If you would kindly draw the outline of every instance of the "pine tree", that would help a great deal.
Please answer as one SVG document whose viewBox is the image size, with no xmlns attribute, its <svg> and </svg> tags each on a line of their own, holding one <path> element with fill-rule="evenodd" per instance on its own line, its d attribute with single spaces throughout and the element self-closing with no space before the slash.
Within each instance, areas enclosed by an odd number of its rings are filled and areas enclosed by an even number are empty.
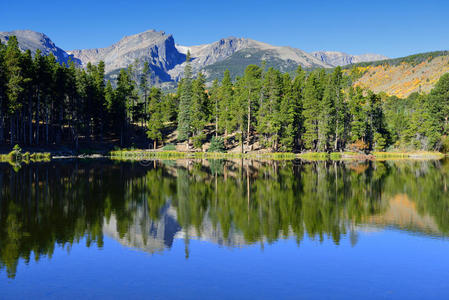
<svg viewBox="0 0 449 300">
<path fill-rule="evenodd" d="M 257 114 L 257 130 L 259 134 L 263 136 L 262 144 L 266 146 L 270 146 L 273 150 L 277 149 L 279 139 L 279 135 L 281 127 L 280 112 L 280 105 L 283 87 L 280 72 L 272 68 L 269 68 L 265 75 L 262 87 L 262 95 Z"/>
<path fill-rule="evenodd" d="M 295 107 L 294 116 L 294 129 L 295 135 L 294 139 L 295 139 L 294 145 L 299 148 L 303 145 L 300 145 L 300 138 L 304 132 L 304 128 L 303 125 L 304 121 L 303 114 L 303 107 L 304 91 L 306 79 L 306 74 L 303 70 L 301 66 L 298 66 L 292 85 L 291 93 L 292 93 L 293 104 L 291 104 Z"/>
<path fill-rule="evenodd" d="M 151 78 L 150 70 L 148 62 L 145 62 L 144 65 L 140 79 L 140 84 L 139 86 L 143 97 L 144 107 L 144 120 L 146 124 L 148 120 L 148 94 L 150 86 Z"/>
<path fill-rule="evenodd" d="M 5 116 L 7 101 L 7 97 L 6 93 L 7 87 L 7 79 L 8 77 L 6 73 L 5 58 L 6 46 L 1 43 L 0 44 L 0 143 L 4 143 L 4 136 L 5 120 Z"/>
<path fill-rule="evenodd" d="M 214 122 L 215 122 L 215 137 L 218 137 L 218 132 L 219 116 L 220 112 L 219 110 L 220 92 L 220 88 L 219 83 L 217 79 L 215 79 L 212 84 L 212 86 L 210 92 L 210 102 L 212 106 L 211 109 L 212 114 Z"/>
<path fill-rule="evenodd" d="M 178 141 L 184 141 L 188 140 L 191 135 L 192 131 L 191 126 L 191 107 L 193 94 L 192 87 L 191 69 L 190 62 L 190 52 L 187 52 L 186 63 L 184 73 L 184 77 L 181 84 L 179 109 L 178 118 Z"/>
<path fill-rule="evenodd" d="M 147 134 L 148 138 L 152 139 L 154 144 L 152 149 L 156 149 L 158 141 L 163 141 L 163 131 L 164 125 L 162 121 L 163 120 L 162 111 L 162 104 L 161 106 L 162 98 L 162 94 L 160 89 L 153 87 L 151 89 L 149 97 L 150 97 L 149 107 L 150 121 L 148 124 L 148 129 Z"/>
<path fill-rule="evenodd" d="M 116 128 L 118 128 L 120 133 L 120 144 L 123 145 L 124 143 L 124 135 L 128 122 L 126 112 L 128 111 L 127 104 L 130 103 L 130 99 L 133 93 L 134 87 L 130 78 L 128 72 L 122 69 L 119 74 L 117 81 L 117 87 L 113 99 L 112 108 L 112 112 L 115 118 L 116 123 Z"/>
<path fill-rule="evenodd" d="M 368 129 L 368 105 L 365 96 L 363 95 L 364 91 L 358 87 L 355 89 L 351 88 L 349 92 L 349 100 L 348 104 L 350 115 L 350 132 L 349 136 L 351 142 L 357 150 L 368 150 L 367 138 L 366 140 Z"/>
<path fill-rule="evenodd" d="M 313 71 L 308 77 L 304 89 L 303 109 L 304 127 L 304 133 L 302 137 L 305 149 L 312 150 L 317 150 L 318 138 L 318 125 L 320 113 L 320 108 L 322 97 L 322 75 L 317 71 Z"/>
<path fill-rule="evenodd" d="M 199 72 L 197 79 L 193 80 L 192 89 L 191 119 L 191 123 L 193 135 L 199 135 L 202 131 L 207 123 L 209 117 L 208 96 L 205 90 L 205 78 L 203 74 Z"/>
<path fill-rule="evenodd" d="M 262 70 L 259 66 L 255 65 L 248 65 L 245 70 L 243 78 L 244 84 L 244 88 L 242 91 L 245 103 L 247 112 L 246 121 L 247 121 L 246 128 L 246 133 L 247 147 L 249 147 L 251 137 L 252 123 L 254 118 L 256 114 L 254 112 L 257 108 L 257 101 L 260 97 L 261 82 L 262 74 Z"/>
<path fill-rule="evenodd" d="M 225 143 L 229 133 L 233 132 L 232 124 L 233 116 L 231 108 L 233 102 L 234 92 L 229 70 L 226 70 L 222 81 L 221 88 L 219 108 L 220 112 L 219 119 L 219 129 L 224 132 Z"/>
<path fill-rule="evenodd" d="M 10 142 L 12 146 L 16 140 L 15 131 L 17 130 L 16 121 L 17 116 L 18 112 L 21 108 L 20 98 L 23 91 L 23 80 L 22 71 L 20 65 L 20 61 L 21 53 L 19 48 L 17 39 L 15 36 L 11 36 L 8 41 L 8 42 L 5 54 L 5 67 L 6 75 L 8 79 L 6 85 L 6 94 L 8 101 L 8 111 L 10 118 Z"/>
<path fill-rule="evenodd" d="M 295 140 L 297 136 L 298 129 L 298 111 L 299 111 L 297 99 L 295 99 L 293 89 L 293 84 L 289 74 L 285 73 L 282 78 L 283 84 L 282 94 L 280 108 L 280 114 L 279 114 L 281 126 L 280 142 L 282 146 L 284 151 L 292 151 L 295 146 Z"/>
</svg>

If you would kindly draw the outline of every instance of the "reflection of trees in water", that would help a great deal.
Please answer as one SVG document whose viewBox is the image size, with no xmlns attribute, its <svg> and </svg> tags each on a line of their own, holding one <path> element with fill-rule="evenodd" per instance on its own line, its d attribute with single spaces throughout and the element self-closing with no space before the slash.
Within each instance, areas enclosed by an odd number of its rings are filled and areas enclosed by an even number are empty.
<svg viewBox="0 0 449 300">
<path fill-rule="evenodd" d="M 200 237 L 231 246 L 238 244 L 271 243 L 281 238 L 294 236 L 299 244 L 306 234 L 321 241 L 328 235 L 337 244 L 349 231 L 351 244 L 356 245 L 358 237 L 353 225 L 366 221 L 369 216 L 381 214 L 388 206 L 388 198 L 404 192 L 415 202 L 419 213 L 431 215 L 443 234 L 449 231 L 447 186 L 448 163 L 434 162 L 357 163 L 329 162 L 306 163 L 302 162 L 210 161 L 185 161 L 167 164 L 158 162 L 149 167 L 128 163 L 115 164 L 105 161 L 37 164 L 25 166 L 17 172 L 5 164 L 0 170 L 0 268 L 5 267 L 9 276 L 14 277 L 19 258 L 29 262 L 32 255 L 36 260 L 45 255 L 51 257 L 56 245 L 69 248 L 84 238 L 88 247 L 93 243 L 102 248 L 105 228 L 116 238 L 129 245 L 149 249 L 155 239 L 162 240 L 157 247 L 170 245 L 179 228 L 183 227 L 182 236 L 186 239 L 186 256 L 188 256 L 188 239 Z"/>
</svg>

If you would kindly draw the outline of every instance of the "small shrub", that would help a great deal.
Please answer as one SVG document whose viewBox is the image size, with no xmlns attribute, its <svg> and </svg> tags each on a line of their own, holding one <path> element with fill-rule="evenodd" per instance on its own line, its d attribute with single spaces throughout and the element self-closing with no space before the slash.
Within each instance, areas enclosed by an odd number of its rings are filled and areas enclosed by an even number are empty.
<svg viewBox="0 0 449 300">
<path fill-rule="evenodd" d="M 351 151 L 360 152 L 364 152 L 368 150 L 369 148 L 367 144 L 363 141 L 361 140 L 357 140 L 357 141 L 349 145 L 349 150 Z"/>
<path fill-rule="evenodd" d="M 449 137 L 445 135 L 440 138 L 440 151 L 444 153 L 448 153 L 449 151 Z"/>
<path fill-rule="evenodd" d="M 202 133 L 198 135 L 197 135 L 192 138 L 193 142 L 194 149 L 195 148 L 201 148 L 203 144 L 205 137 L 206 136 Z"/>
<path fill-rule="evenodd" d="M 208 150 L 208 152 L 225 152 L 226 150 L 224 142 L 224 139 L 221 137 L 212 137 L 210 146 Z"/>
<path fill-rule="evenodd" d="M 176 150 L 176 146 L 173 144 L 169 144 L 165 145 L 162 149 L 165 151 L 174 151 Z"/>
</svg>

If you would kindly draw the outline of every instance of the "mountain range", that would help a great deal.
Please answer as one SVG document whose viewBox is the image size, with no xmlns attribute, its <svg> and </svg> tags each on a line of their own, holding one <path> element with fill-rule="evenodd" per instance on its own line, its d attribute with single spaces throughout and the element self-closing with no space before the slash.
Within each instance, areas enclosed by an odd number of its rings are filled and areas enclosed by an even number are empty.
<svg viewBox="0 0 449 300">
<path fill-rule="evenodd" d="M 75 50 L 64 50 L 56 46 L 45 34 L 27 30 L 17 30 L 9 32 L 0 32 L 0 42 L 6 43 L 9 36 L 13 35 L 17 36 L 20 48 L 25 51 L 29 49 L 34 54 L 39 48 L 44 55 L 53 54 L 60 63 L 67 63 L 70 59 L 78 65 L 84 67 L 89 63 L 95 64 L 102 60 L 105 64 L 105 70 L 108 77 L 113 78 L 118 74 L 119 70 L 134 64 L 137 71 L 142 70 L 145 61 L 149 63 L 152 74 L 152 82 L 158 84 L 176 82 L 182 77 L 187 51 L 191 53 L 191 63 L 194 73 L 203 72 L 209 80 L 221 77 L 225 69 L 229 69 L 233 77 L 242 74 L 246 66 L 250 64 L 261 64 L 262 60 L 266 62 L 267 67 L 273 67 L 285 72 L 293 72 L 300 64 L 303 68 L 310 69 L 319 67 L 330 68 L 361 62 L 372 61 L 387 59 L 387 57 L 377 54 L 352 55 L 341 52 L 322 51 L 310 53 L 296 48 L 285 46 L 276 46 L 246 38 L 228 37 L 212 43 L 195 46 L 185 46 L 176 44 L 173 36 L 162 31 L 149 30 L 135 35 L 126 36 L 116 43 L 106 48 L 102 48 Z"/>
</svg>

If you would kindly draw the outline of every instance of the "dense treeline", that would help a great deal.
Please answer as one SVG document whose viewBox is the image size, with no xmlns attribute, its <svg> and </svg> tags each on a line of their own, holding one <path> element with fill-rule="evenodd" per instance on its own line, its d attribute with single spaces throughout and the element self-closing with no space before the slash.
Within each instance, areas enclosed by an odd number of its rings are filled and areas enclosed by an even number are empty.
<svg viewBox="0 0 449 300">
<path fill-rule="evenodd" d="M 115 87 L 109 82 L 105 83 L 105 65 L 101 61 L 97 66 L 88 64 L 86 69 L 76 68 L 72 62 L 67 66 L 58 64 L 53 55 L 42 56 L 39 49 L 33 58 L 30 51 L 20 52 L 16 37 L 10 37 L 7 45 L 0 44 L 0 144 L 43 145 L 70 143 L 77 149 L 79 139 L 97 142 L 106 138 L 116 138 L 117 144 L 124 145 L 128 142 L 132 126 L 156 118 L 161 121 L 170 121 L 174 112 L 167 112 L 171 107 L 166 104 L 164 114 L 158 113 L 154 108 L 172 95 L 163 95 L 160 90 L 150 87 L 148 64 L 143 75 L 137 76 L 132 67 L 120 72 Z"/>
<path fill-rule="evenodd" d="M 449 114 L 449 73 L 443 76 L 429 95 L 414 94 L 405 100 L 352 87 L 350 78 L 338 67 L 328 74 L 321 68 L 307 74 L 299 66 L 293 78 L 274 69 L 251 65 L 246 68 L 243 76 L 232 82 L 229 73 L 225 72 L 222 82 L 215 81 L 207 93 L 204 84 L 204 77 L 200 74 L 195 80 L 190 77 L 190 67 L 186 66 L 185 78 L 181 82 L 178 92 L 180 96 L 180 113 L 178 117 L 179 140 L 192 139 L 194 147 L 198 147 L 205 141 L 204 128 L 207 121 L 215 123 L 215 134 L 224 137 L 225 143 L 230 139 L 236 139 L 243 149 L 250 150 L 257 140 L 259 147 L 271 149 L 273 151 L 340 151 L 345 150 L 366 151 L 393 149 L 412 150 L 440 150 L 447 151 L 449 147 L 447 138 Z"/>
<path fill-rule="evenodd" d="M 221 145 L 227 149 L 240 147 L 241 152 L 265 148 L 274 151 L 338 151 L 349 150 L 366 151 L 396 149 L 412 150 L 416 149 L 439 150 L 449 148 L 447 140 L 449 109 L 449 75 L 443 76 L 429 95 L 414 94 L 407 99 L 399 99 L 352 87 L 350 78 L 338 67 L 328 74 L 321 68 L 306 74 L 299 66 L 293 78 L 288 74 L 273 69 L 252 65 L 248 66 L 242 76 L 233 81 L 228 70 L 221 81 L 215 80 L 211 87 L 206 87 L 206 77 L 200 74 L 194 79 L 188 57 L 183 79 L 180 82 L 176 93 L 163 93 L 160 89 L 150 86 L 150 71 L 147 63 L 142 74 L 138 74 L 133 66 L 121 70 L 115 83 L 105 82 L 104 62 L 95 66 L 90 64 L 84 69 L 76 68 L 72 62 L 69 66 L 58 64 L 53 56 L 42 56 L 39 50 L 33 58 L 30 52 L 20 52 L 16 38 L 11 37 L 6 45 L 0 45 L 0 144 L 49 145 L 65 143 L 77 148 L 79 139 L 95 142 L 107 140 L 122 146 L 130 146 L 130 138 L 136 134 L 136 128 L 143 128 L 149 141 L 156 147 L 163 145 L 171 128 L 177 128 L 177 142 L 187 142 L 188 147 L 201 148 L 204 143 L 212 140 L 212 145 Z"/>
</svg>

